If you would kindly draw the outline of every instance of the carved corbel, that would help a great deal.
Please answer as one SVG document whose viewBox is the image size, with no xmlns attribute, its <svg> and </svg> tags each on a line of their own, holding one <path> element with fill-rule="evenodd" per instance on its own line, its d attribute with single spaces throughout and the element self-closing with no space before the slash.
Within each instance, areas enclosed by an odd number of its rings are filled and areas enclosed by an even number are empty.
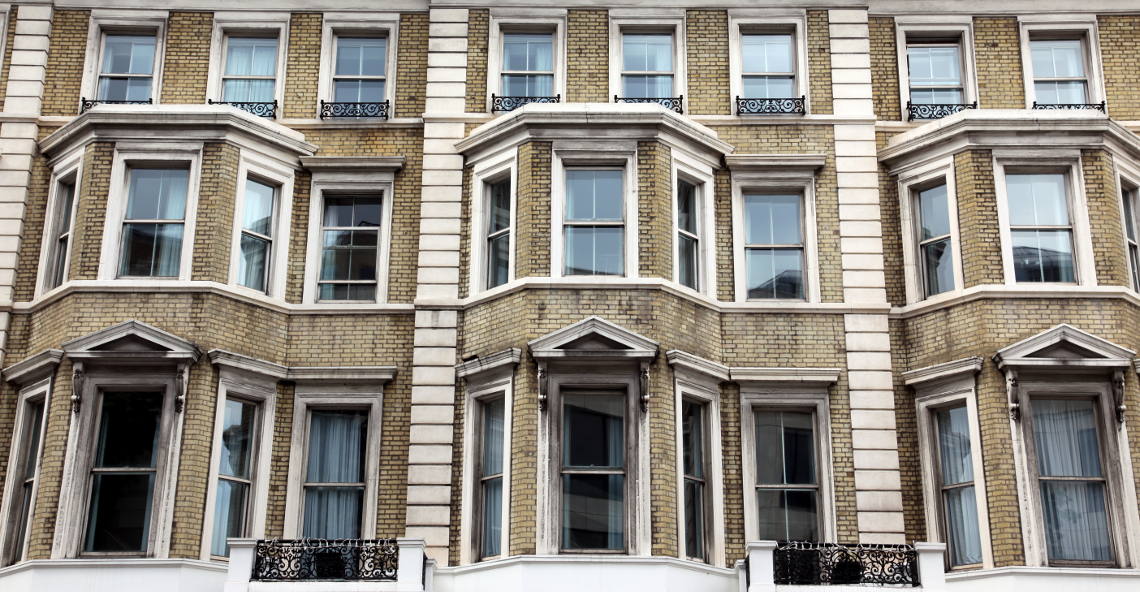
<svg viewBox="0 0 1140 592">
<path fill-rule="evenodd" d="M 1019 421 L 1021 417 L 1020 404 L 1020 391 L 1016 371 L 1007 368 L 1006 374 L 1007 392 L 1009 411 L 1010 417 L 1012 421 Z"/>
<path fill-rule="evenodd" d="M 643 412 L 647 412 L 650 395 L 649 386 L 649 370 L 648 363 L 642 362 L 639 377 L 639 397 L 641 409 Z"/>
<path fill-rule="evenodd" d="M 549 375 L 545 363 L 539 363 L 537 372 L 538 384 L 538 401 L 540 409 L 544 411 L 547 407 L 549 382 Z"/>
<path fill-rule="evenodd" d="M 185 407 L 188 388 L 188 380 L 189 364 L 179 364 L 176 372 L 175 381 L 176 394 L 175 395 L 175 413 L 182 413 Z"/>
<path fill-rule="evenodd" d="M 1123 424 L 1125 416 L 1125 382 L 1124 371 L 1118 370 L 1114 372 L 1112 384 L 1113 399 L 1117 422 Z"/>
<path fill-rule="evenodd" d="M 73 369 L 72 386 L 73 388 L 71 398 L 72 412 L 77 415 L 80 410 L 85 377 L 83 365 L 81 362 L 73 362 Z"/>
</svg>

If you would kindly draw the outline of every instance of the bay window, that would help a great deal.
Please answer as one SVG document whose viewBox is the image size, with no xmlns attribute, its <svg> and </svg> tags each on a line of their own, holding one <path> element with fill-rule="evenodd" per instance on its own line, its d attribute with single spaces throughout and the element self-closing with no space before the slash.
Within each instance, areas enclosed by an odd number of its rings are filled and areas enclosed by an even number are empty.
<svg viewBox="0 0 1140 592">
<path fill-rule="evenodd" d="M 1050 172 L 1026 172 L 1005 174 L 1013 264 L 1016 282 L 1075 282 L 1073 227 L 1071 218 L 1066 174 Z"/>
<path fill-rule="evenodd" d="M 708 496 L 706 438 L 706 416 L 707 404 L 692 400 L 683 400 L 681 409 L 683 488 L 684 552 L 685 556 L 704 561 L 708 559 L 707 527 L 708 505 Z"/>
<path fill-rule="evenodd" d="M 810 411 L 756 408 L 754 412 L 755 436 L 756 481 L 754 485 L 760 538 L 764 540 L 795 541 L 814 541 L 819 539 L 819 483 L 815 445 L 816 435 L 814 414 Z"/>
<path fill-rule="evenodd" d="M 273 249 L 276 206 L 278 187 L 247 177 L 243 199 L 243 208 L 239 243 L 238 282 L 242 286 L 263 292 L 268 290 L 271 267 L 274 256 Z"/>
<path fill-rule="evenodd" d="M 1129 266 L 1133 289 L 1140 292 L 1140 236 L 1137 231 L 1140 227 L 1140 209 L 1138 209 L 1137 198 L 1138 191 L 1136 187 L 1130 187 L 1122 184 L 1123 220 L 1128 264 Z"/>
<path fill-rule="evenodd" d="M 67 277 L 72 229 L 72 220 L 75 208 L 76 186 L 77 172 L 59 181 L 55 185 L 50 216 L 51 223 L 46 245 L 48 250 L 43 288 L 50 290 L 62 284 Z"/>
<path fill-rule="evenodd" d="M 481 559 L 502 555 L 503 512 L 504 432 L 505 427 L 504 414 L 504 398 L 500 396 L 481 401 L 479 473 L 478 491 L 480 503 L 479 549 Z"/>
<path fill-rule="evenodd" d="M 179 277 L 186 215 L 189 178 L 189 170 L 185 168 L 147 168 L 132 166 L 128 172 L 128 191 L 126 211 L 123 219 L 120 262 L 118 273 L 120 277 Z"/>
<path fill-rule="evenodd" d="M 306 538 L 360 538 L 365 502 L 368 429 L 368 411 L 314 408 L 310 411 L 304 475 L 302 536 Z"/>
<path fill-rule="evenodd" d="M 948 547 L 950 567 L 982 564 L 982 555 L 977 502 L 974 481 L 972 448 L 967 407 L 965 403 L 961 403 L 934 411 L 934 422 L 937 444 L 938 471 L 943 527 Z"/>
<path fill-rule="evenodd" d="M 564 212 L 563 226 L 565 250 L 564 275 L 625 275 L 624 253 L 625 245 L 624 186 L 623 171 L 619 169 L 566 169 L 566 201 Z"/>
<path fill-rule="evenodd" d="M 5 566 L 21 561 L 25 555 L 28 531 L 34 507 L 36 486 L 42 449 L 41 443 L 46 416 L 46 385 L 20 394 L 18 398 L 17 423 L 13 438 L 14 449 L 12 458 L 16 461 L 8 473 L 13 483 L 8 487 L 9 497 L 7 501 L 9 516 L 9 524 L 2 526 L 6 529 L 0 565 Z"/>
<path fill-rule="evenodd" d="M 228 397 L 223 402 L 221 441 L 215 498 L 214 523 L 209 554 L 216 556 L 229 556 L 228 539 L 248 536 L 251 510 L 255 469 L 254 462 L 258 448 L 259 433 L 258 404 L 238 398 Z"/>
<path fill-rule="evenodd" d="M 677 275 L 676 280 L 683 285 L 696 290 L 701 290 L 700 281 L 702 272 L 700 259 L 702 251 L 701 238 L 701 201 L 698 195 L 699 189 L 696 185 L 680 178 L 677 183 Z"/>
<path fill-rule="evenodd" d="M 913 210 L 916 216 L 917 239 L 919 251 L 918 256 L 922 285 L 926 296 L 930 297 L 954 289 L 955 285 L 953 263 L 953 255 L 947 186 L 944 181 L 936 185 L 915 192 Z"/>
<path fill-rule="evenodd" d="M 627 542 L 625 512 L 626 494 L 627 398 L 624 392 L 589 392 L 564 391 L 562 395 L 561 457 L 560 468 L 562 496 L 561 547 L 563 551 L 625 551 Z"/>
<path fill-rule="evenodd" d="M 511 180 L 507 178 L 486 184 L 487 201 L 486 264 L 486 288 L 492 288 L 509 282 L 511 246 L 510 239 L 512 222 L 511 201 Z"/>
</svg>

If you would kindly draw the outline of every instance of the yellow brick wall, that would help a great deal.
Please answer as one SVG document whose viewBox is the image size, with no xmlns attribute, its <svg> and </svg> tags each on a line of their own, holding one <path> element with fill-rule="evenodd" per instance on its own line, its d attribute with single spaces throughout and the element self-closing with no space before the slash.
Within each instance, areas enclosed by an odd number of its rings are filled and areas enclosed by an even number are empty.
<svg viewBox="0 0 1140 592">
<path fill-rule="evenodd" d="M 51 37 L 46 66 L 42 115 L 75 115 L 79 112 L 82 78 L 85 64 L 90 10 L 66 10 L 58 9 L 53 12 Z"/>
<path fill-rule="evenodd" d="M 486 99 L 488 78 L 488 61 L 489 9 L 471 9 L 469 13 L 465 111 L 469 113 L 482 113 L 487 111 Z"/>
<path fill-rule="evenodd" d="M 566 102 L 610 102 L 609 87 L 609 34 L 608 11 L 603 9 L 569 9 L 567 13 L 567 77 Z"/>
<path fill-rule="evenodd" d="M 997 206 L 993 175 L 992 154 L 989 150 L 969 150 L 954 155 L 954 162 L 964 284 L 966 288 L 984 284 L 1004 284 L 1003 255 L 1001 248 Z"/>
<path fill-rule="evenodd" d="M 395 104 L 393 108 L 395 117 L 419 117 L 424 111 L 425 101 L 428 43 L 428 15 L 424 13 L 406 13 L 401 14 L 397 55 L 396 94 Z"/>
<path fill-rule="evenodd" d="M 516 214 L 515 278 L 532 276 L 542 277 L 550 275 L 550 208 L 552 146 L 550 142 L 530 141 L 518 146 L 516 203 L 518 210 Z"/>
<path fill-rule="evenodd" d="M 637 150 L 638 216 L 638 231 L 639 273 L 640 277 L 673 278 L 673 256 L 672 215 L 673 188 L 671 182 L 671 149 L 659 141 L 640 141 Z"/>
<path fill-rule="evenodd" d="M 324 16 L 320 13 L 293 13 L 290 19 L 286 66 L 282 112 L 285 118 L 313 118 L 318 112 L 318 80 L 321 63 L 322 21 Z"/>
<path fill-rule="evenodd" d="M 1113 118 L 1121 120 L 1140 120 L 1140 95 L 1135 91 L 1140 85 L 1140 53 L 1135 52 L 1136 33 L 1140 28 L 1140 15 L 1098 15 L 1098 32 L 1100 43 L 1101 62 L 1109 113 Z"/>
<path fill-rule="evenodd" d="M 728 55 L 729 55 L 727 10 L 687 10 L 686 15 L 686 35 L 688 86 L 684 108 L 686 113 L 697 115 L 704 114 L 731 114 Z"/>
<path fill-rule="evenodd" d="M 1121 215 L 1121 197 L 1117 187 L 1113 157 L 1108 151 L 1101 149 L 1083 150 L 1081 159 L 1085 193 L 1091 226 L 1092 254 L 1095 263 L 1098 285 L 1131 287 Z"/>
<path fill-rule="evenodd" d="M 97 142 L 87 146 L 83 159 L 78 201 L 73 224 L 74 229 L 71 242 L 70 266 L 68 277 L 73 280 L 84 279 L 97 279 L 109 189 L 111 165 L 114 151 L 114 144 L 106 142 Z M 119 254 L 107 254 L 115 258 Z"/>
<path fill-rule="evenodd" d="M 0 88 L 7 89 L 11 60 L 12 49 L 19 9 L 19 6 L 12 6 L 7 16 L 6 41 L 4 44 L 4 53 L 2 63 L 0 66 Z M 0 110 L 4 110 L 4 97 L 0 97 Z"/>
<path fill-rule="evenodd" d="M 210 46 L 213 30 L 213 12 L 188 12 L 172 11 L 168 17 L 165 44 L 161 102 L 167 104 L 202 104 L 206 102 L 207 84 L 209 74 Z"/>
<path fill-rule="evenodd" d="M 896 121 L 901 119 L 900 90 L 900 74 L 898 66 L 897 45 L 895 22 L 893 17 L 872 17 L 868 19 L 873 100 L 876 119 Z"/>
<path fill-rule="evenodd" d="M 975 17 L 973 21 L 974 35 L 975 61 L 979 95 L 979 108 L 987 109 L 1004 108 L 1020 109 L 1026 106 L 1024 93 L 1020 41 L 1017 18 L 1013 17 Z"/>
<path fill-rule="evenodd" d="M 18 258 L 22 264 L 17 266 L 13 288 L 13 301 L 28 301 L 32 299 L 39 272 L 38 266 L 44 229 L 51 173 L 42 155 L 37 155 L 32 158 L 32 165 L 28 184 L 23 226 Z"/>
<path fill-rule="evenodd" d="M 238 148 L 230 144 L 220 143 L 206 143 L 203 149 L 192 263 L 191 279 L 228 283 L 234 224 L 234 205 L 238 189 Z"/>
<path fill-rule="evenodd" d="M 880 167 L 879 179 L 880 209 L 887 299 L 892 305 L 899 306 L 906 304 L 903 258 L 903 243 L 901 235 L 900 201 L 896 177 L 889 176 L 885 167 Z"/>
<path fill-rule="evenodd" d="M 818 114 L 833 114 L 831 65 L 829 18 L 827 10 L 807 10 L 807 47 L 808 55 L 810 112 Z"/>
</svg>

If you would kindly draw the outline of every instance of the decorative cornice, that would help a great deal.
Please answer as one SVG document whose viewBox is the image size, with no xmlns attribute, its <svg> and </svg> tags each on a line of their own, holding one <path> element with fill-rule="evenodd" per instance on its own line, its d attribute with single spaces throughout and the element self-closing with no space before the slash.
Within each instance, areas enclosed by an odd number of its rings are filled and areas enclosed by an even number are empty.
<svg viewBox="0 0 1140 592">
<path fill-rule="evenodd" d="M 275 363 L 219 349 L 212 349 L 207 354 L 209 360 L 216 365 L 261 375 L 281 380 L 287 379 L 289 368 Z"/>
<path fill-rule="evenodd" d="M 62 350 L 69 359 L 83 360 L 132 361 L 144 362 L 181 361 L 195 362 L 201 357 L 201 352 L 196 345 L 189 341 L 153 326 L 136 320 L 129 320 L 69 341 L 62 344 Z M 99 350 L 95 348 L 126 337 L 133 337 L 152 344 L 155 349 L 149 351 L 143 350 Z"/>
<path fill-rule="evenodd" d="M 729 369 L 730 380 L 737 382 L 758 383 L 779 383 L 805 385 L 827 386 L 836 383 L 842 370 L 835 368 L 768 368 L 746 367 L 734 367 Z"/>
<path fill-rule="evenodd" d="M 532 357 L 539 360 L 553 359 L 626 360 L 649 359 L 655 358 L 659 347 L 656 342 L 596 316 L 591 316 L 573 324 L 531 341 L 528 344 Z M 595 335 L 623 346 L 619 348 L 593 349 L 561 349 L 564 345 L 590 335 Z"/>
<path fill-rule="evenodd" d="M 1060 324 L 1052 328 L 998 350 L 992 357 L 999 369 L 1014 368 L 1064 368 L 1068 369 L 1081 368 L 1093 369 L 1100 368 L 1128 368 L 1137 353 L 1067 324 Z M 1095 357 L 1071 358 L 1037 357 L 1033 356 L 1036 352 L 1061 343 L 1067 343 L 1095 354 Z"/>
<path fill-rule="evenodd" d="M 782 174 L 796 173 L 803 174 L 812 174 L 826 164 L 826 155 L 822 154 L 738 154 L 725 156 L 725 160 L 728 167 L 733 173 L 760 173 L 769 174 L 773 173 Z"/>
<path fill-rule="evenodd" d="M 456 373 L 457 377 L 461 378 L 478 374 L 499 368 L 503 368 L 508 366 L 512 368 L 518 364 L 521 359 L 521 350 L 517 348 L 510 348 L 499 352 L 465 361 L 456 365 Z"/>
<path fill-rule="evenodd" d="M 30 383 L 54 372 L 61 360 L 64 352 L 59 349 L 47 349 L 22 360 L 0 371 L 4 379 L 19 387 Z"/>
<path fill-rule="evenodd" d="M 730 369 L 725 365 L 679 350 L 670 350 L 665 353 L 668 363 L 676 369 L 692 372 L 708 376 L 720 381 L 730 381 Z"/>
<path fill-rule="evenodd" d="M 300 160 L 303 167 L 314 172 L 334 172 L 367 173 L 379 172 L 394 173 L 403 168 L 406 159 L 402 156 L 379 156 L 375 157 L 339 156 L 302 156 Z"/>
<path fill-rule="evenodd" d="M 983 361 L 981 357 L 975 356 L 938 364 L 901 373 L 905 384 L 914 387 L 945 379 L 967 376 L 972 376 L 980 371 Z"/>
</svg>

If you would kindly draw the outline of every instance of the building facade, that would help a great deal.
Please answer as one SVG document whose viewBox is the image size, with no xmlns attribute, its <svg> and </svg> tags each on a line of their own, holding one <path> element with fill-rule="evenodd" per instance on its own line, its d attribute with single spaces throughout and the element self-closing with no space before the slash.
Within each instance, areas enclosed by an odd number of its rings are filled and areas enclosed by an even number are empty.
<svg viewBox="0 0 1140 592">
<path fill-rule="evenodd" d="M 1014 588 L 1131 590 L 1140 584 L 1140 229 L 1139 7 L 1112 0 L 930 3 L 907 0 L 481 2 L 453 0 L 223 2 L 176 0 L 165 6 L 71 0 L 2 4 L 0 89 L 0 588 L 7 590 L 653 590 L 766 591 L 818 584 L 997 590 Z"/>
</svg>

